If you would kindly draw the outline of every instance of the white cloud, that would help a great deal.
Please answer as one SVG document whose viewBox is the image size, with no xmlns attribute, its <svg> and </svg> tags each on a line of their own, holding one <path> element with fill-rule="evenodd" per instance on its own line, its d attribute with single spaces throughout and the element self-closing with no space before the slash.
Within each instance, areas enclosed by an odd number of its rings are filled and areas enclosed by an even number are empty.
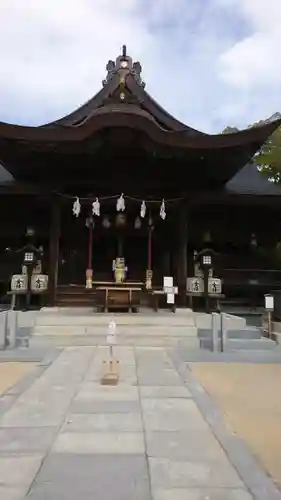
<svg viewBox="0 0 281 500">
<path fill-rule="evenodd" d="M 114 59 L 120 52 L 122 44 L 126 43 L 130 54 L 143 65 L 143 77 L 147 84 L 147 91 L 171 113 L 191 126 L 210 132 L 218 131 L 228 124 L 245 125 L 279 110 L 277 92 L 270 91 L 280 80 L 281 70 L 273 39 L 280 40 L 278 26 L 279 0 L 266 0 L 267 8 L 263 11 L 259 0 L 29 0 L 0 0 L 0 120 L 26 124 L 40 124 L 56 119 L 73 110 L 100 90 L 108 59 Z M 241 36 L 234 36 L 233 24 L 241 15 L 251 26 L 253 36 L 241 40 Z M 257 92 L 257 78 L 263 93 Z M 228 12 L 227 25 L 223 16 Z"/>
<path fill-rule="evenodd" d="M 245 89 L 251 91 L 255 88 L 278 86 L 281 84 L 281 61 L 280 57 L 281 35 L 281 4 L 280 0 L 231 0 L 233 9 L 238 9 L 240 14 L 248 22 L 252 29 L 251 35 L 246 37 L 236 43 L 228 50 L 221 54 L 218 65 L 222 78 L 229 84 L 238 88 Z"/>
<path fill-rule="evenodd" d="M 82 0 L 76 1 L 68 0 L 2 0 L 0 7 L 0 31 L 1 35 L 0 54 L 1 63 L 0 86 L 17 96 L 18 103 L 26 100 L 43 105 L 43 114 L 48 112 L 48 105 L 60 111 L 85 100 L 99 90 L 101 82 L 105 75 L 105 66 L 108 59 L 117 56 L 124 42 L 130 40 L 130 48 L 135 55 L 141 57 L 144 51 L 148 51 L 151 40 L 149 34 L 144 30 L 135 10 L 137 3 L 133 0 L 124 0 L 114 3 L 107 0 Z"/>
</svg>

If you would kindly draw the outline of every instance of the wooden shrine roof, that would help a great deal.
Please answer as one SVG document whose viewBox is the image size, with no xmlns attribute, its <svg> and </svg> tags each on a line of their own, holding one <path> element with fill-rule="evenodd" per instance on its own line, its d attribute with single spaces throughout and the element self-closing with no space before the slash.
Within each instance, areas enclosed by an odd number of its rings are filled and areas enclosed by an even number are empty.
<svg viewBox="0 0 281 500">
<path fill-rule="evenodd" d="M 264 197 L 268 200 L 271 198 L 280 199 L 281 193 L 281 186 L 268 181 L 266 177 L 259 172 L 256 165 L 251 162 L 247 164 L 228 181 L 221 192 L 216 194 L 220 197 L 220 195 L 230 195 L 236 197 L 247 195 L 247 196 L 257 200 Z M 24 193 L 35 194 L 37 193 L 36 186 L 22 185 L 15 180 L 0 163 L 0 183 L 1 193 L 12 194 L 20 194 Z"/>
<path fill-rule="evenodd" d="M 243 167 L 230 181 L 228 181 L 225 187 L 226 191 L 233 194 L 244 194 L 258 196 L 281 196 L 281 185 L 276 184 L 270 181 L 260 172 L 255 164 L 250 162 Z"/>
<path fill-rule="evenodd" d="M 71 156 L 80 157 L 79 165 L 86 159 L 94 172 L 94 162 L 88 158 L 99 155 L 99 163 L 104 151 L 109 150 L 107 141 L 108 131 L 117 134 L 116 144 L 123 132 L 123 148 L 126 152 L 126 137 L 131 137 L 130 149 L 134 148 L 135 140 L 140 149 L 145 149 L 149 157 L 170 158 L 180 183 L 183 181 L 183 169 L 185 182 L 200 167 L 202 174 L 206 173 L 206 182 L 213 176 L 218 184 L 224 185 L 245 165 L 273 132 L 281 123 L 281 119 L 234 133 L 211 135 L 196 130 L 180 122 L 160 106 L 146 91 L 141 75 L 142 68 L 138 62 L 133 62 L 123 46 L 123 53 L 115 61 L 109 61 L 107 65 L 107 75 L 102 88 L 95 96 L 77 110 L 61 119 L 39 127 L 30 127 L 0 123 L 0 161 L 17 180 L 37 181 L 53 171 L 55 174 L 66 159 L 74 170 L 75 164 Z M 45 173 L 39 171 L 44 163 Z M 159 170 L 154 175 L 159 175 Z"/>
</svg>

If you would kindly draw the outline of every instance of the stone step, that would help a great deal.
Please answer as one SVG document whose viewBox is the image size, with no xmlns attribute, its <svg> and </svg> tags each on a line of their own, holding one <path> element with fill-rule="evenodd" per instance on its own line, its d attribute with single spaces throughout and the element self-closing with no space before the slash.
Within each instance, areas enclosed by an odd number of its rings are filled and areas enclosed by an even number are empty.
<svg viewBox="0 0 281 500">
<path fill-rule="evenodd" d="M 117 338 L 117 346 L 134 346 L 157 347 L 182 347 L 194 350 L 199 350 L 199 341 L 196 336 L 190 337 L 162 336 L 148 335 L 150 336 L 134 335 L 122 335 Z M 43 347 L 52 345 L 57 347 L 78 346 L 106 346 L 106 339 L 105 335 L 64 335 L 60 334 L 54 335 L 46 335 L 42 336 L 32 336 L 29 341 L 29 346 L 33 348 Z"/>
<path fill-rule="evenodd" d="M 258 340 L 256 339 L 229 339 L 226 344 L 225 349 L 225 350 L 229 351 L 236 350 L 280 350 L 279 346 L 272 340 L 262 338 Z"/>
<path fill-rule="evenodd" d="M 229 352 L 242 350 L 247 351 L 260 351 L 258 352 L 267 351 L 271 351 L 280 352 L 281 348 L 274 341 L 267 339 L 262 338 L 260 339 L 229 339 L 223 344 L 223 348 L 224 352 Z M 212 351 L 213 349 L 212 339 L 207 337 L 199 338 L 199 342 L 201 349 L 210 350 Z M 220 338 L 218 341 L 218 353 L 221 349 Z"/>
<path fill-rule="evenodd" d="M 195 321 L 192 313 L 183 313 L 179 312 L 173 313 L 169 311 L 156 313 L 150 313 L 146 314 L 140 313 L 131 314 L 125 313 L 120 313 L 110 314 L 104 313 L 80 314 L 78 308 L 77 314 L 73 314 L 73 308 L 68 313 L 68 310 L 62 313 L 50 313 L 40 312 L 36 317 L 34 323 L 35 327 L 41 326 L 88 327 L 107 326 L 113 317 L 114 317 L 117 327 L 126 326 L 136 326 L 149 327 L 153 326 L 174 327 L 195 327 Z"/>
<path fill-rule="evenodd" d="M 123 325 L 117 324 L 116 332 L 118 337 L 129 335 L 148 337 L 152 336 L 159 337 L 177 337 L 181 338 L 192 337 L 197 338 L 197 328 L 193 326 L 174 326 L 174 327 L 158 325 L 145 325 L 133 324 Z M 37 323 L 31 331 L 33 336 L 50 336 L 67 335 L 65 336 L 79 335 L 106 336 L 108 327 L 108 324 L 104 325 L 72 325 L 74 324 L 66 325 L 39 325 Z"/>
<path fill-rule="evenodd" d="M 246 320 L 245 318 L 234 315 L 229 314 L 225 314 L 225 322 L 227 329 L 239 330 L 247 328 Z M 195 322 L 196 326 L 201 329 L 210 329 L 212 326 L 212 315 L 210 314 L 200 313 L 196 313 L 194 314 Z"/>
<path fill-rule="evenodd" d="M 261 339 L 262 335 L 260 329 L 255 327 L 249 327 L 251 328 L 239 329 L 232 329 L 227 331 L 227 335 L 228 339 Z M 198 329 L 198 334 L 199 338 L 208 338 L 208 339 L 212 338 L 212 333 L 210 329 Z"/>
<path fill-rule="evenodd" d="M 261 330 L 259 328 L 253 327 L 247 327 L 249 328 L 242 329 L 238 329 L 228 330 L 227 335 L 229 340 L 230 339 L 242 339 L 242 340 L 246 339 L 251 340 L 253 339 L 258 340 L 262 338 Z"/>
</svg>

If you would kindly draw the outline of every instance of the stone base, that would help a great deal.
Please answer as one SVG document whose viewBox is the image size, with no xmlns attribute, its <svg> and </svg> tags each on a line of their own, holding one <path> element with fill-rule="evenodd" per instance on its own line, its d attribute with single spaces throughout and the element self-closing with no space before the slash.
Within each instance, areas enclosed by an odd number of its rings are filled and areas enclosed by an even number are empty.
<svg viewBox="0 0 281 500">
<path fill-rule="evenodd" d="M 101 379 L 101 385 L 115 386 L 118 384 L 119 378 L 118 374 L 113 372 L 111 373 L 104 374 L 102 378 Z"/>
</svg>

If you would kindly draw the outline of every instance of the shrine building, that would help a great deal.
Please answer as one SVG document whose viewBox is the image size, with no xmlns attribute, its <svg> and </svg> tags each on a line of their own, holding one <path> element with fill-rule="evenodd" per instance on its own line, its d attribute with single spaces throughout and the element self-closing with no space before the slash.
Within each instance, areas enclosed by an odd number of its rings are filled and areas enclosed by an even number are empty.
<svg viewBox="0 0 281 500">
<path fill-rule="evenodd" d="M 123 265 L 125 274 L 121 280 L 123 284 L 143 284 L 151 278 L 150 288 L 161 288 L 164 276 L 172 277 L 178 289 L 177 303 L 183 307 L 186 303 L 187 278 L 195 275 L 194 255 L 206 247 L 212 248 L 215 256 L 213 275 L 222 280 L 225 300 L 244 300 L 253 293 L 258 299 L 281 282 L 279 247 L 280 229 L 281 189 L 261 176 L 253 162 L 253 157 L 281 122 L 276 120 L 235 133 L 210 135 L 189 127 L 172 116 L 146 92 L 140 63 L 132 60 L 124 46 L 121 56 L 107 64 L 105 79 L 98 93 L 78 109 L 58 120 L 38 127 L 23 126 L 0 123 L 0 216 L 1 222 L 0 245 L 0 272 L 1 302 L 5 301 L 11 285 L 11 277 L 22 272 L 19 249 L 26 245 L 27 231 L 35 247 L 41 250 L 41 273 L 48 275 L 48 290 L 42 302 L 47 305 L 90 305 L 96 284 L 116 282 L 116 266 Z"/>
</svg>

